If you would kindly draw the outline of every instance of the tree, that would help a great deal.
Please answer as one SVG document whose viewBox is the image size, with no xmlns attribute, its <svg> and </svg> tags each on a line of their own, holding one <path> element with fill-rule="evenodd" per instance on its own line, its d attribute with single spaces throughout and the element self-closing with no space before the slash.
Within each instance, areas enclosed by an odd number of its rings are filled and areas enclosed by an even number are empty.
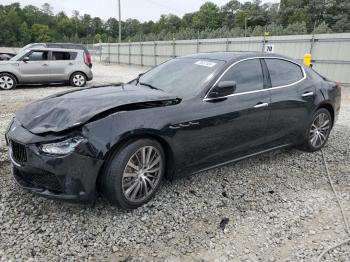
<svg viewBox="0 0 350 262">
<path fill-rule="evenodd" d="M 178 31 L 181 26 L 181 20 L 178 16 L 171 14 L 167 14 L 169 15 L 162 15 L 160 19 L 154 26 L 157 32 L 165 31 L 167 32 L 174 33 Z"/>
<path fill-rule="evenodd" d="M 48 16 L 53 16 L 53 8 L 49 5 L 51 4 L 45 3 L 42 5 L 42 12 Z"/>
<path fill-rule="evenodd" d="M 198 12 L 194 14 L 192 21 L 193 21 L 193 27 L 198 30 L 211 29 L 218 29 L 221 25 L 220 15 L 219 11 L 220 11 L 218 6 L 211 2 L 208 2 L 201 6 L 199 11 Z"/>
<path fill-rule="evenodd" d="M 288 22 L 289 24 L 293 24 L 299 22 L 305 22 L 306 24 L 310 24 L 311 19 L 310 14 L 307 8 L 299 8 L 295 10 L 292 15 L 288 18 Z"/>
<path fill-rule="evenodd" d="M 33 40 L 36 42 L 47 42 L 51 40 L 51 38 L 49 35 L 49 28 L 47 25 L 39 24 L 34 24 L 31 29 L 33 36 Z"/>
<path fill-rule="evenodd" d="M 315 34 L 320 34 L 331 33 L 332 31 L 330 27 L 324 22 L 326 21 L 324 21 L 316 27 L 315 28 L 313 32 Z"/>
<path fill-rule="evenodd" d="M 346 0 L 282 0 L 278 3 L 264 3 L 260 0 L 243 1 L 239 0 L 227 0 L 226 4 L 220 7 L 211 2 L 204 3 L 197 12 L 185 14 L 182 18 L 172 14 L 163 15 L 156 21 L 141 22 L 136 19 L 128 19 L 122 22 L 122 41 L 148 41 L 161 40 L 184 39 L 227 37 L 236 37 L 245 35 L 245 21 L 247 21 L 247 35 L 262 35 L 265 30 L 269 31 L 272 35 L 308 33 L 350 32 L 350 1 Z M 84 42 L 92 42 L 101 39 L 101 41 L 115 41 L 118 37 L 119 23 L 114 17 L 104 21 L 97 17 L 93 17 L 87 14 L 81 15 L 76 9 L 71 16 L 61 12 L 54 14 L 51 6 L 46 3 L 40 8 L 30 5 L 21 8 L 19 2 L 7 5 L 0 5 L 0 46 L 22 46 L 31 41 Z"/>
<path fill-rule="evenodd" d="M 234 27 L 235 23 L 234 24 L 236 14 L 239 10 L 241 6 L 241 3 L 237 0 L 232 0 L 223 6 L 220 11 L 221 15 L 222 23 L 224 26 L 228 26 L 230 28 Z"/>
<path fill-rule="evenodd" d="M 31 33 L 26 22 L 23 22 L 20 27 L 19 29 L 20 39 L 20 46 L 23 46 L 29 44 L 31 39 Z"/>
</svg>

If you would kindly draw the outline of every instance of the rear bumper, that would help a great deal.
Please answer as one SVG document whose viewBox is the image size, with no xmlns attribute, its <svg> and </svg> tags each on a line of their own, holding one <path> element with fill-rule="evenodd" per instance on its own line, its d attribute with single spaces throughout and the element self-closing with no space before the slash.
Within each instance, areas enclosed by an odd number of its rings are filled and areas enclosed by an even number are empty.
<svg viewBox="0 0 350 262">
<path fill-rule="evenodd" d="M 87 77 L 87 81 L 91 81 L 93 78 L 93 74 L 91 69 L 89 69 L 93 66 L 91 64 L 91 67 L 87 66 L 88 69 L 87 69 L 85 73 Z"/>
<path fill-rule="evenodd" d="M 92 73 L 89 75 L 87 75 L 87 81 L 91 81 L 93 78 L 93 74 Z"/>
</svg>

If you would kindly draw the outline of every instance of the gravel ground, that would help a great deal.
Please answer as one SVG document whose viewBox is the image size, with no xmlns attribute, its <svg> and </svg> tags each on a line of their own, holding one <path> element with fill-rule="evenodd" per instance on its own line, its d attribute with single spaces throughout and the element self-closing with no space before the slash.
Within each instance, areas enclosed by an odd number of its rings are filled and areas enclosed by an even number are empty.
<svg viewBox="0 0 350 262">
<path fill-rule="evenodd" d="M 154 200 L 145 206 L 133 211 L 124 211 L 110 206 L 101 199 L 92 207 L 56 202 L 38 197 L 22 190 L 14 183 L 10 176 L 10 166 L 7 159 L 3 136 L 4 131 L 14 112 L 17 108 L 33 100 L 70 88 L 63 86 L 52 87 L 25 87 L 7 92 L 0 92 L 0 154 L 0 260 L 66 261 L 89 260 L 128 261 L 313 261 L 324 249 L 348 239 L 339 208 L 327 180 L 320 152 L 311 154 L 292 149 L 274 152 L 171 182 L 166 181 Z M 350 89 L 343 87 L 343 99 L 341 115 L 324 150 L 335 185 L 342 199 L 348 217 L 350 218 L 350 142 L 349 138 L 350 126 Z M 110 81 L 127 81 L 146 69 L 138 67 L 94 65 L 95 80 L 92 84 Z M 322 261 L 350 261 L 350 245 L 345 245 L 327 254 Z"/>
</svg>

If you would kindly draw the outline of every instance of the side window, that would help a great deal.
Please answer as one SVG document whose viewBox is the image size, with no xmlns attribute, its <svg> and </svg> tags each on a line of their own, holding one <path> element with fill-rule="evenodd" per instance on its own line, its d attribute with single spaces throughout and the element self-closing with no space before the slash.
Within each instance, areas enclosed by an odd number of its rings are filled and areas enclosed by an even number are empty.
<svg viewBox="0 0 350 262">
<path fill-rule="evenodd" d="M 294 83 L 302 79 L 303 78 L 303 74 L 302 70 L 300 66 L 294 63 L 284 60 L 270 58 L 272 59 L 265 59 L 269 72 L 272 84 L 272 87 L 275 87 L 282 86 Z"/>
<path fill-rule="evenodd" d="M 72 60 L 71 55 L 71 53 L 69 52 L 52 52 L 52 60 Z"/>
<path fill-rule="evenodd" d="M 75 60 L 77 56 L 77 52 L 70 52 L 70 60 Z"/>
<path fill-rule="evenodd" d="M 233 66 L 223 77 L 220 81 L 235 81 L 237 85 L 235 93 L 239 93 L 259 90 L 263 88 L 264 84 L 263 83 L 263 74 L 261 64 L 259 59 L 250 59 L 252 60 L 247 60 L 239 63 Z"/>
<path fill-rule="evenodd" d="M 32 61 L 44 61 L 48 59 L 48 52 L 46 51 L 33 51 L 29 56 L 29 60 Z"/>
</svg>

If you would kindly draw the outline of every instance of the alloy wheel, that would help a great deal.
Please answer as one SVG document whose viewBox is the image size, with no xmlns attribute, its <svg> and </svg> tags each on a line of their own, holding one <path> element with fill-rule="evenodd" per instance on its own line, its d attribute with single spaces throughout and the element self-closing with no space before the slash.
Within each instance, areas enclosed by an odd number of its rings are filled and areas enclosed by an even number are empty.
<svg viewBox="0 0 350 262">
<path fill-rule="evenodd" d="M 328 137 L 331 127 L 331 120 L 328 114 L 322 112 L 316 116 L 311 126 L 309 137 L 311 145 L 316 148 L 322 147 L 325 143 Z"/>
<path fill-rule="evenodd" d="M 142 201 L 150 196 L 154 191 L 160 181 L 161 174 L 163 167 L 163 160 L 161 155 L 159 151 L 156 147 L 150 146 L 144 146 L 136 151 L 131 157 L 127 163 L 123 173 L 122 184 L 123 193 L 125 197 L 128 201 L 134 202 L 138 202 Z"/>
<path fill-rule="evenodd" d="M 7 90 L 13 88 L 14 84 L 14 80 L 10 77 L 5 75 L 6 76 L 1 76 L 0 79 L 0 88 L 5 89 L 3 90 Z"/>
<path fill-rule="evenodd" d="M 82 86 L 85 82 L 85 80 L 84 76 L 80 74 L 76 74 L 73 78 L 73 81 L 74 85 L 78 86 L 78 87 Z"/>
</svg>

